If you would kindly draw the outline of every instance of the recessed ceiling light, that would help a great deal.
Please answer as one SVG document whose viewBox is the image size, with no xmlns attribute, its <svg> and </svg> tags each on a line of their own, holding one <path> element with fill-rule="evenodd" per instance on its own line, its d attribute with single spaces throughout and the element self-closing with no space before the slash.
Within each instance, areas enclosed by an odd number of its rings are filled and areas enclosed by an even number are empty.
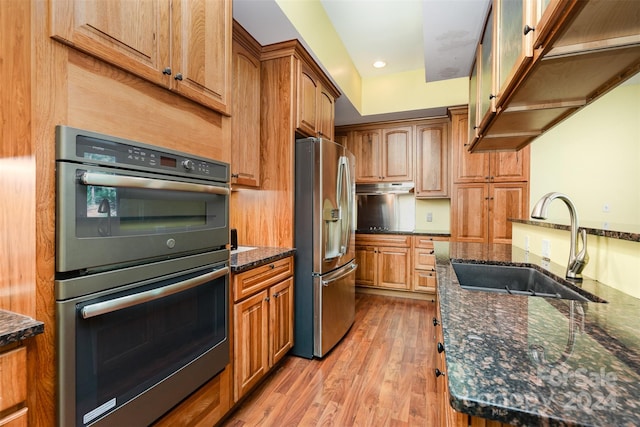
<svg viewBox="0 0 640 427">
<path fill-rule="evenodd" d="M 373 66 L 376 68 L 382 68 L 386 66 L 386 62 L 380 60 L 375 62 L 374 61 Z"/>
</svg>

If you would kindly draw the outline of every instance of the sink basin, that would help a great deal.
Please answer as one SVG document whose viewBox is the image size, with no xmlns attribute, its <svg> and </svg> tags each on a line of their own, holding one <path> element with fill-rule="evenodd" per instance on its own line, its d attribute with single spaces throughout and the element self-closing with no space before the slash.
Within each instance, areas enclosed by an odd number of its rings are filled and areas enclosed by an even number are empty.
<svg viewBox="0 0 640 427">
<path fill-rule="evenodd" d="M 481 264 L 452 261 L 451 264 L 456 274 L 460 285 L 463 289 L 508 294 L 574 300 L 588 302 L 607 302 L 583 290 L 574 289 L 531 267 L 505 265 Z"/>
</svg>

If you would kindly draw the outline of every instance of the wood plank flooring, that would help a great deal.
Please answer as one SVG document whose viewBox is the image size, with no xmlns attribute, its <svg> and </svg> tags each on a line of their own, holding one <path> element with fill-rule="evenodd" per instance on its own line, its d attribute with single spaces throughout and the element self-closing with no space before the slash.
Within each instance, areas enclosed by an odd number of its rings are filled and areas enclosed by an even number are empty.
<svg viewBox="0 0 640 427">
<path fill-rule="evenodd" d="M 436 310 L 435 302 L 362 294 L 356 295 L 356 315 L 354 325 L 338 346 L 321 360 L 309 360 L 288 355 L 283 362 L 222 425 L 226 427 L 255 426 L 373 426 L 379 427 L 422 426 L 429 427 L 439 425 L 434 371 L 436 364 L 434 329 L 431 322 Z"/>
</svg>

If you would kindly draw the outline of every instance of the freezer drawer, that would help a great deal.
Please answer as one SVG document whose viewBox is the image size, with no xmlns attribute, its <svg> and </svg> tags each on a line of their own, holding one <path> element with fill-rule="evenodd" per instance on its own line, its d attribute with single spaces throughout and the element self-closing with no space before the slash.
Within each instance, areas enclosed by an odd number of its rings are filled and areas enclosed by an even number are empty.
<svg viewBox="0 0 640 427">
<path fill-rule="evenodd" d="M 341 268 L 330 273 L 314 278 L 314 356 L 322 357 L 334 347 L 346 334 L 354 322 L 355 312 L 355 273 L 358 265 L 352 261 Z"/>
</svg>

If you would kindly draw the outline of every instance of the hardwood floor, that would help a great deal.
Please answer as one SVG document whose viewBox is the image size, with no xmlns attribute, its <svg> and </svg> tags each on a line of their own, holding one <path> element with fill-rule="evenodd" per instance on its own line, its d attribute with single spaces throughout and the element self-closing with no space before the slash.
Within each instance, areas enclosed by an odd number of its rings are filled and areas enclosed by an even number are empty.
<svg viewBox="0 0 640 427">
<path fill-rule="evenodd" d="M 424 426 L 429 427 L 439 425 L 434 370 L 436 363 L 434 329 L 431 322 L 436 310 L 435 302 L 370 295 L 357 293 L 356 298 L 356 313 L 355 322 L 348 334 L 336 348 L 321 360 L 309 360 L 288 355 L 283 362 L 222 425 L 226 427 L 245 426 Z"/>
</svg>

